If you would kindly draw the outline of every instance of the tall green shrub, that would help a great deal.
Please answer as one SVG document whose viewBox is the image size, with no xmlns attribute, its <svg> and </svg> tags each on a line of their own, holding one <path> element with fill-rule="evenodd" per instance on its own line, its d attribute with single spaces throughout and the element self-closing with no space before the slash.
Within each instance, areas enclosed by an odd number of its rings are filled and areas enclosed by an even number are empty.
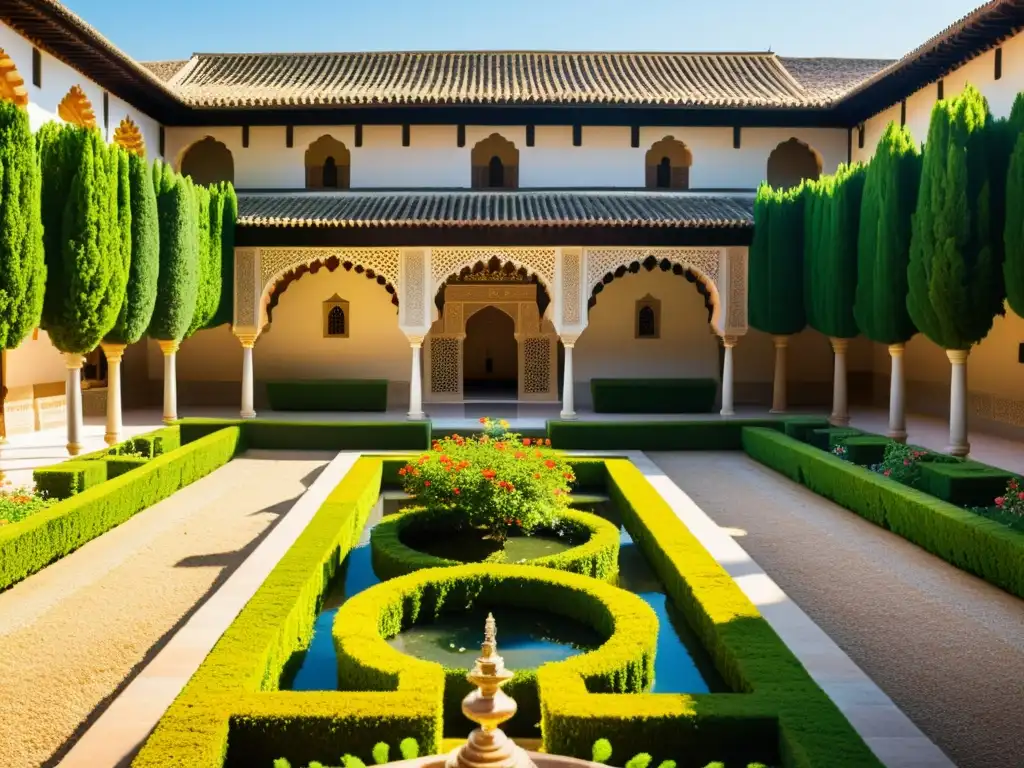
<svg viewBox="0 0 1024 768">
<path fill-rule="evenodd" d="M 148 331 L 150 336 L 159 340 L 180 341 L 189 329 L 196 306 L 199 283 L 199 265 L 195 206 L 190 181 L 173 172 L 167 164 L 154 163 L 154 178 L 157 189 L 157 203 L 159 219 L 159 271 L 156 303 Z"/>
<path fill-rule="evenodd" d="M 837 338 L 853 338 L 859 333 L 853 311 L 857 279 L 857 240 L 865 172 L 864 165 L 840 165 L 835 174 L 808 185 L 807 218 L 805 229 L 805 298 L 809 324 L 824 335 Z"/>
<path fill-rule="evenodd" d="M 30 129 L 27 112 L 9 101 L 0 101 L 0 232 L 0 349 L 14 349 L 41 321 L 46 274 L 41 213 L 41 181 L 34 139 Z"/>
<path fill-rule="evenodd" d="M 221 288 L 219 279 L 220 259 L 219 244 L 216 254 L 211 248 L 211 199 L 216 193 L 200 185 L 192 185 L 192 192 L 196 218 L 194 224 L 196 234 L 199 275 L 196 307 L 186 337 L 190 336 L 206 326 L 213 317 L 219 302 Z"/>
<path fill-rule="evenodd" d="M 238 201 L 233 185 L 229 182 L 223 182 L 221 187 L 223 194 L 223 211 L 221 233 L 221 295 L 218 309 L 208 328 L 233 322 L 234 262 L 235 232 L 236 221 L 238 216 Z"/>
<path fill-rule="evenodd" d="M 41 161 L 44 211 L 50 206 L 59 206 L 63 212 L 59 224 L 51 210 L 44 238 L 48 276 L 43 311 L 43 324 L 56 348 L 64 352 L 84 354 L 92 351 L 115 325 L 124 301 L 129 265 L 119 237 L 118 186 L 119 173 L 118 150 L 107 145 L 97 130 L 71 125 L 64 125 L 41 136 Z"/>
<path fill-rule="evenodd" d="M 1001 260 L 1005 201 L 992 193 L 1003 185 L 993 183 L 994 169 L 1005 146 L 1005 130 L 994 127 L 985 98 L 970 85 L 956 99 L 938 101 L 933 109 L 922 161 L 922 173 L 912 232 L 908 276 L 908 311 L 916 327 L 937 345 L 949 350 L 967 350 L 990 332 L 994 316 L 1003 312 L 1004 286 Z"/>
<path fill-rule="evenodd" d="M 854 313 L 857 326 L 872 341 L 888 345 L 906 343 L 917 331 L 907 310 L 907 278 L 913 213 L 916 206 L 921 169 L 920 154 L 909 130 L 890 122 L 881 138 L 866 173 L 861 210 L 857 258 L 858 272 Z"/>
<path fill-rule="evenodd" d="M 156 301 L 159 270 L 159 226 L 156 198 L 152 176 L 145 160 L 134 154 L 127 154 L 128 184 L 130 208 L 130 235 L 131 257 L 125 300 L 116 325 L 106 337 L 107 342 L 122 344 L 133 344 L 143 336 L 150 324 Z"/>
<path fill-rule="evenodd" d="M 800 332 L 806 325 L 803 296 L 804 185 L 788 190 L 776 190 L 762 183 L 755 200 L 755 232 L 750 254 L 748 311 L 750 325 L 771 335 L 790 335 Z"/>
<path fill-rule="evenodd" d="M 1004 273 L 1006 296 L 1009 306 L 1019 315 L 1024 316 L 1024 92 L 1016 97 L 1009 120 L 1009 131 L 1013 146 L 1007 177 L 1004 240 L 1005 252 Z"/>
</svg>

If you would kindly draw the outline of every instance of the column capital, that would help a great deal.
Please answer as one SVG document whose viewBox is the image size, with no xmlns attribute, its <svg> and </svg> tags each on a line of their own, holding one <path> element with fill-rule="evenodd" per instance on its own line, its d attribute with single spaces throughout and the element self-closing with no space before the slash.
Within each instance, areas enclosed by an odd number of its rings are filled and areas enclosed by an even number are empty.
<svg viewBox="0 0 1024 768">
<path fill-rule="evenodd" d="M 421 335 L 407 335 L 407 338 L 412 348 L 413 347 L 422 347 L 423 342 L 425 337 Z"/>
<path fill-rule="evenodd" d="M 164 356 L 169 356 L 176 353 L 180 347 L 180 341 L 176 340 L 156 340 L 161 351 Z"/>
<path fill-rule="evenodd" d="M 252 349 L 254 346 L 258 337 L 258 334 L 244 333 L 234 333 L 239 340 L 243 348 Z"/>
<path fill-rule="evenodd" d="M 579 336 L 578 334 L 576 335 L 559 335 L 559 337 L 562 342 L 564 347 L 568 349 L 574 348 L 574 347 L 578 340 Z"/>
<path fill-rule="evenodd" d="M 947 357 L 951 364 L 966 364 L 970 351 L 969 349 L 963 350 L 950 350 L 945 350 Z"/>
<path fill-rule="evenodd" d="M 65 353 L 65 363 L 68 370 L 78 370 L 82 368 L 84 363 L 84 356 L 77 353 L 69 353 Z"/>
<path fill-rule="evenodd" d="M 830 341 L 833 351 L 837 354 L 844 353 L 847 351 L 849 343 L 849 339 L 833 337 L 830 337 Z"/>
<path fill-rule="evenodd" d="M 110 343 L 104 342 L 100 346 L 106 358 L 108 363 L 115 362 L 120 362 L 127 347 L 125 344 Z"/>
<path fill-rule="evenodd" d="M 901 343 L 888 345 L 888 351 L 891 357 L 902 357 L 905 351 L 905 346 L 902 342 Z"/>
<path fill-rule="evenodd" d="M 735 335 L 725 335 L 721 337 L 723 346 L 726 348 L 731 348 L 736 346 L 738 342 L 739 337 Z"/>
<path fill-rule="evenodd" d="M 783 349 L 788 347 L 788 342 L 790 337 L 787 335 L 775 335 L 771 338 L 773 338 L 774 347 L 777 349 Z"/>
</svg>

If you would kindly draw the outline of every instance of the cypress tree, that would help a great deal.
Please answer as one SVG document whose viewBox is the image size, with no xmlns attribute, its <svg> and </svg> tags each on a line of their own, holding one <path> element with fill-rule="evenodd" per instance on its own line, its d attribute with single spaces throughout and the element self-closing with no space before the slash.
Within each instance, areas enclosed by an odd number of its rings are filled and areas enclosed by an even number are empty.
<svg viewBox="0 0 1024 768">
<path fill-rule="evenodd" d="M 0 101 L 0 241 L 0 349 L 13 349 L 40 323 L 46 278 L 41 211 L 41 179 L 36 153 L 36 144 L 30 129 L 27 112 L 9 101 Z"/>
<path fill-rule="evenodd" d="M 916 327 L 936 344 L 948 350 L 967 350 L 990 332 L 995 315 L 1003 313 L 1004 290 L 1002 266 L 1004 202 L 995 192 L 1004 185 L 992 181 L 1005 145 L 1005 129 L 993 125 L 985 98 L 970 85 L 956 99 L 937 102 L 932 112 L 928 136 L 923 155 L 921 179 L 912 232 L 908 274 L 908 311 Z"/>
<path fill-rule="evenodd" d="M 807 285 L 810 325 L 830 338 L 853 338 L 859 333 L 853 310 L 857 283 L 857 240 L 865 172 L 863 164 L 848 165 L 841 165 L 834 176 L 827 177 L 818 182 L 812 226 L 813 243 L 808 255 L 808 281 Z"/>
<path fill-rule="evenodd" d="M 130 345 L 138 341 L 145 333 L 150 323 L 156 301 L 159 266 L 159 227 L 156 196 L 152 176 L 145 160 L 135 154 L 127 153 L 130 212 L 130 236 L 131 258 L 125 301 L 116 325 L 106 337 L 107 342 Z"/>
<path fill-rule="evenodd" d="M 67 353 L 85 354 L 93 350 L 114 326 L 123 305 L 129 265 L 125 260 L 126 251 L 119 242 L 118 189 L 119 166 L 117 153 L 104 142 L 98 131 L 71 125 L 65 125 L 42 136 L 43 211 L 47 212 L 47 205 L 60 206 L 62 216 L 58 226 L 54 211 L 49 211 L 44 236 L 48 276 L 43 312 L 43 324 L 56 348 Z"/>
<path fill-rule="evenodd" d="M 221 232 L 221 293 L 219 305 L 216 315 L 209 325 L 211 327 L 233 322 L 234 260 L 235 227 L 238 214 L 238 201 L 233 185 L 229 182 L 223 182 L 221 187 L 223 196 L 223 212 Z"/>
<path fill-rule="evenodd" d="M 157 163 L 154 167 L 154 178 L 157 182 L 157 205 L 159 220 L 159 271 L 156 303 L 148 331 L 152 338 L 167 341 L 180 341 L 189 329 L 196 306 L 199 276 L 197 232 L 193 197 L 188 180 L 174 173 L 167 164 Z"/>
<path fill-rule="evenodd" d="M 209 242 L 210 256 L 208 277 L 211 287 L 211 306 L 207 322 L 204 327 L 213 327 L 218 313 L 223 292 L 223 243 L 224 209 L 226 194 L 226 184 L 221 183 L 210 186 L 209 225 Z"/>
<path fill-rule="evenodd" d="M 916 205 L 921 166 L 920 156 L 909 129 L 890 123 L 881 138 L 866 173 L 861 211 L 857 258 L 858 272 L 854 311 L 857 327 L 872 341 L 888 345 L 905 343 L 917 332 L 907 310 L 907 278 L 911 233 L 911 221 Z"/>
<path fill-rule="evenodd" d="M 1024 316 L 1024 92 L 1017 95 L 1011 113 L 1009 123 L 1009 138 L 1014 142 L 1007 177 L 1004 240 L 1005 251 L 1004 274 L 1007 301 L 1012 310 L 1019 315 Z"/>
<path fill-rule="evenodd" d="M 219 275 L 220 263 L 220 249 L 214 254 L 211 248 L 211 192 L 203 186 L 193 184 L 191 188 L 196 216 L 193 225 L 195 231 L 199 272 L 196 306 L 186 337 L 190 337 L 199 330 L 205 327 L 212 318 L 219 301 L 220 291 Z M 216 270 L 211 262 L 216 256 Z"/>
<path fill-rule="evenodd" d="M 750 325 L 766 333 L 774 335 L 790 335 L 800 332 L 806 325 L 803 297 L 803 186 L 788 190 L 776 190 L 762 183 L 755 200 L 755 232 L 750 254 L 749 295 L 748 304 Z"/>
</svg>

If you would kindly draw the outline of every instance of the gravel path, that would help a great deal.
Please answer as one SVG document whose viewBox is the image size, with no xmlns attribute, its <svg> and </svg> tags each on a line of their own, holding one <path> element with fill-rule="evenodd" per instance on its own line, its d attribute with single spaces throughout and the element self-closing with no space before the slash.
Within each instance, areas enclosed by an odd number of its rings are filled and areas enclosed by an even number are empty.
<svg viewBox="0 0 1024 768">
<path fill-rule="evenodd" d="M 738 453 L 650 453 L 651 459 L 722 527 L 730 528 L 740 544 L 798 605 L 851 657 L 960 768 L 1022 768 L 1024 759 L 1024 602 L 956 569 L 897 536 L 875 526 Z"/>
<path fill-rule="evenodd" d="M 0 762 L 7 768 L 30 768 L 53 764 L 199 604 L 208 597 L 247 556 L 334 455 L 329 453 L 251 451 L 0 595 L 0 713 Z"/>
</svg>

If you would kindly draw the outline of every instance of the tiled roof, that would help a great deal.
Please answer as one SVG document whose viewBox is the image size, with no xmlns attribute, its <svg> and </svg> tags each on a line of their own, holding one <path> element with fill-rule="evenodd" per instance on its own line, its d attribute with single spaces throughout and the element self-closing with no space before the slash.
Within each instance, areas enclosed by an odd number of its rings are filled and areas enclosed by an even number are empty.
<svg viewBox="0 0 1024 768">
<path fill-rule="evenodd" d="M 792 61 L 817 62 L 800 66 L 795 78 L 780 58 L 770 53 L 608 53 L 498 52 L 385 52 L 375 53 L 257 54 L 197 54 L 168 83 L 188 105 L 212 108 L 372 105 L 606 105 L 704 107 L 826 107 L 851 84 L 872 74 L 888 62 L 826 59 Z"/>
<path fill-rule="evenodd" d="M 809 95 L 817 100 L 830 103 L 840 100 L 850 89 L 892 64 L 892 60 L 864 59 L 817 58 L 802 58 L 780 57 L 780 61 L 793 78 L 797 80 Z"/>
<path fill-rule="evenodd" d="M 141 62 L 141 65 L 148 70 L 159 79 L 165 82 L 169 80 L 181 70 L 191 60 L 185 59 L 183 60 L 175 60 L 159 61 Z"/>
<path fill-rule="evenodd" d="M 601 226 L 655 228 L 748 228 L 753 226 L 753 193 L 737 194 L 625 190 L 526 190 L 502 191 L 429 190 L 362 190 L 338 192 L 239 192 L 239 225 L 258 227 L 313 227 L 368 228 L 425 226 L 436 227 L 475 227 L 498 226 L 531 227 L 570 227 Z"/>
</svg>

